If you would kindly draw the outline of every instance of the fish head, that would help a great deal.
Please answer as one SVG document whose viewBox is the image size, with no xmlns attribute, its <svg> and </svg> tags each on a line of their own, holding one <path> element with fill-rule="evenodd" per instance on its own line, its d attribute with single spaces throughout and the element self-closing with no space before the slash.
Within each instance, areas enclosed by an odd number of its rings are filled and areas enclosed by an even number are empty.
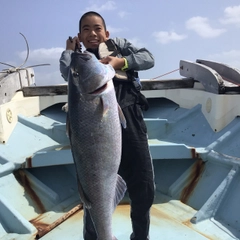
<svg viewBox="0 0 240 240">
<path fill-rule="evenodd" d="M 72 60 L 70 66 L 70 74 L 72 74 L 73 82 L 77 87 L 79 92 L 82 94 L 97 94 L 101 92 L 106 87 L 108 82 L 114 77 L 115 71 L 113 67 L 109 64 L 104 64 L 99 61 L 94 54 L 86 51 L 82 53 L 76 52 L 72 53 Z"/>
</svg>

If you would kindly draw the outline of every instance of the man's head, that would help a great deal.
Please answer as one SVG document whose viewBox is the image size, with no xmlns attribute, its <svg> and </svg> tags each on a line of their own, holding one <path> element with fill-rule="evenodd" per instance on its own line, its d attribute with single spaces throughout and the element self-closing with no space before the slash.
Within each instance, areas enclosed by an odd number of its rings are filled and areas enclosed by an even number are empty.
<svg viewBox="0 0 240 240">
<path fill-rule="evenodd" d="M 86 13 L 81 17 L 81 18 L 79 22 L 79 32 L 78 37 L 85 47 L 85 48 L 89 48 L 94 49 L 98 47 L 101 42 L 105 42 L 109 37 L 109 33 L 106 29 L 106 25 L 104 20 L 101 15 L 96 12 L 91 11 Z"/>
</svg>

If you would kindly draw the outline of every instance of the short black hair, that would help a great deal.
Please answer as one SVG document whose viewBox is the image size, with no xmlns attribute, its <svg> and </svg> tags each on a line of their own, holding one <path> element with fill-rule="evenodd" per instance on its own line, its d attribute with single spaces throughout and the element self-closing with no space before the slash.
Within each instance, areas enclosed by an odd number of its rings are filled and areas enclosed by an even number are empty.
<svg viewBox="0 0 240 240">
<path fill-rule="evenodd" d="M 90 15 L 100 17 L 103 23 L 103 25 L 106 32 L 106 24 L 104 18 L 98 13 L 93 11 L 89 11 L 89 12 L 84 13 L 80 19 L 79 22 L 79 31 L 81 34 L 81 25 L 84 18 L 88 16 L 92 16 Z"/>
</svg>

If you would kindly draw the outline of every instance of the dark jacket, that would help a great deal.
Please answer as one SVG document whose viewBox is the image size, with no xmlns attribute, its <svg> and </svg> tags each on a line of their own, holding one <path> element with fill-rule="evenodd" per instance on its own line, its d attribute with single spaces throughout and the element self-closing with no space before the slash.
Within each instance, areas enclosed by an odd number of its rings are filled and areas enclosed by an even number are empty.
<svg viewBox="0 0 240 240">
<path fill-rule="evenodd" d="M 128 68 L 126 70 L 129 76 L 129 81 L 118 81 L 117 79 L 113 79 L 114 84 L 116 92 L 116 95 L 119 105 L 123 108 L 133 104 L 137 103 L 141 105 L 145 104 L 144 101 L 145 101 L 139 90 L 135 87 L 133 82 L 134 78 L 134 71 L 146 70 L 154 66 L 154 59 L 152 54 L 145 48 L 137 48 L 127 40 L 123 38 L 115 38 L 113 39 L 119 50 L 122 56 L 127 59 L 128 64 Z M 69 67 L 71 60 L 71 54 L 74 52 L 71 50 L 65 50 L 62 54 L 60 60 L 60 71 L 66 82 L 68 77 Z"/>
</svg>

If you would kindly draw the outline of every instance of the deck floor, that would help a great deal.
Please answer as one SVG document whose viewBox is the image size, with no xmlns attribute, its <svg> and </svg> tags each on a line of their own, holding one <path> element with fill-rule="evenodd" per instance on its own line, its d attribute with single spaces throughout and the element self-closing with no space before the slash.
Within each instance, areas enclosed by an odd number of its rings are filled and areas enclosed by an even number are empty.
<svg viewBox="0 0 240 240">
<path fill-rule="evenodd" d="M 189 220 L 195 212 L 195 210 L 185 205 L 178 201 L 174 200 L 175 201 L 167 201 L 164 203 L 155 203 L 151 210 L 151 215 L 150 238 L 152 240 L 173 240 L 177 239 L 186 240 L 194 239 L 195 240 L 218 239 L 212 236 L 205 236 L 201 233 L 194 230 L 189 222 Z M 41 238 L 41 239 L 46 240 L 55 240 L 56 238 L 60 240 L 62 239 L 83 240 L 82 234 L 83 230 L 82 225 L 83 211 L 79 211 L 78 213 L 74 215 L 66 221 Z M 118 240 L 125 240 L 130 239 L 131 229 L 130 212 L 130 208 L 129 204 L 123 204 L 118 206 L 114 213 L 113 218 L 113 232 Z M 158 197 L 156 201 L 158 202 Z"/>
</svg>

